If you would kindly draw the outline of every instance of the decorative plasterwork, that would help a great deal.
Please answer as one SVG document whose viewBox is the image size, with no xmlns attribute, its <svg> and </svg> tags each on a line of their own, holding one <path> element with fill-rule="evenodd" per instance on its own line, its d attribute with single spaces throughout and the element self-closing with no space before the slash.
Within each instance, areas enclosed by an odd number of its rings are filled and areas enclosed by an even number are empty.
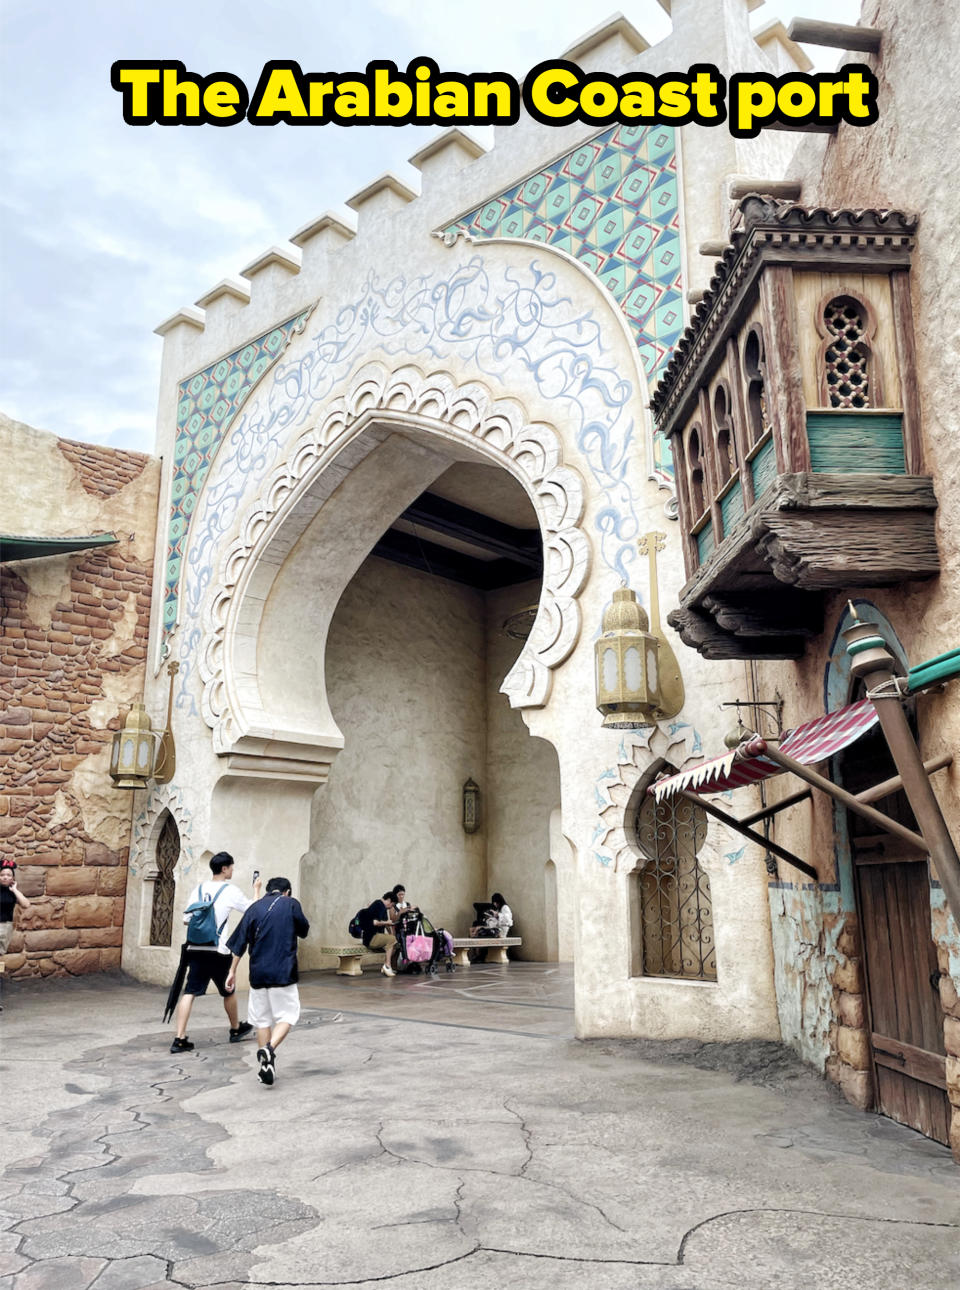
<svg viewBox="0 0 960 1290">
<path fill-rule="evenodd" d="M 633 821 L 638 790 L 652 779 L 651 768 L 658 759 L 680 770 L 691 758 L 702 756 L 703 744 L 700 733 L 680 718 L 625 733 L 619 746 L 617 766 L 603 773 L 595 786 L 599 819 L 593 835 L 593 855 L 598 863 L 619 873 L 632 872 L 643 859 L 633 836 Z"/>
<path fill-rule="evenodd" d="M 192 516 L 203 484 L 230 424 L 262 377 L 269 371 L 294 336 L 301 332 L 311 312 L 309 308 L 213 363 L 178 385 L 177 426 L 174 442 L 167 544 L 163 577 L 163 598 L 161 614 L 161 658 L 168 652 L 170 638 L 178 624 L 182 560 Z"/>
<path fill-rule="evenodd" d="M 514 707 L 541 707 L 548 701 L 551 670 L 568 658 L 579 636 L 580 616 L 576 600 L 588 576 L 590 546 L 580 526 L 584 508 L 582 477 L 561 462 L 561 443 L 552 425 L 530 422 L 517 401 L 497 398 L 479 381 L 460 386 L 448 372 L 426 372 L 409 364 L 396 370 L 372 362 L 355 373 L 342 395 L 324 404 L 322 417 L 297 438 L 282 462 L 271 473 L 225 551 L 204 622 L 206 643 L 199 664 L 203 684 L 202 715 L 214 732 L 214 751 L 226 754 L 251 737 L 269 742 L 274 757 L 283 746 L 298 746 L 290 755 L 309 762 L 311 754 L 302 735 L 286 736 L 263 709 L 254 675 L 240 675 L 234 653 L 255 639 L 264 602 L 262 588 L 254 595 L 247 593 L 261 560 L 274 565 L 279 550 L 289 549 L 291 525 L 298 536 L 327 499 L 323 473 L 337 463 L 330 476 L 343 479 L 343 461 L 353 465 L 385 431 L 423 432 L 466 444 L 509 471 L 525 485 L 537 514 L 545 547 L 542 598 L 534 628 L 518 660 L 501 687 Z M 316 754 L 329 758 L 335 751 L 326 740 Z M 299 507 L 308 492 L 313 505 Z"/>
<path fill-rule="evenodd" d="M 643 508 L 631 467 L 636 460 L 637 387 L 610 338 L 609 316 L 581 308 L 571 297 L 569 282 L 542 258 L 503 264 L 476 253 L 438 273 L 381 277 L 373 269 L 350 301 L 319 305 L 307 330 L 263 379 L 257 391 L 238 413 L 205 481 L 191 522 L 180 593 L 182 625 L 175 643 L 180 668 L 174 697 L 177 714 L 197 717 L 197 662 L 202 645 L 205 608 L 218 577 L 222 553 L 253 499 L 264 494 L 270 473 L 287 457 L 292 438 L 323 417 L 330 400 L 336 399 L 366 356 L 384 355 L 386 363 L 467 371 L 497 390 L 527 390 L 548 404 L 554 424 L 562 422 L 565 442 L 575 451 L 577 467 L 590 472 L 598 500 L 591 530 L 594 554 L 617 581 L 630 582 Z"/>
<path fill-rule="evenodd" d="M 451 246 L 461 235 L 472 241 L 488 238 L 526 239 L 568 253 L 598 279 L 611 294 L 626 319 L 648 383 L 657 381 L 684 326 L 676 139 L 671 126 L 619 125 L 604 131 L 470 211 L 442 230 L 444 241 Z M 669 446 L 657 435 L 652 446 L 654 474 L 670 479 L 673 472 Z"/>
<path fill-rule="evenodd" d="M 180 857 L 175 868 L 181 878 L 192 870 L 195 857 L 191 841 L 191 818 L 182 799 L 181 791 L 174 783 L 152 786 L 141 809 L 134 820 L 130 852 L 129 874 L 144 880 L 155 867 L 154 858 L 164 815 L 169 811 L 178 828 L 180 840 Z"/>
</svg>

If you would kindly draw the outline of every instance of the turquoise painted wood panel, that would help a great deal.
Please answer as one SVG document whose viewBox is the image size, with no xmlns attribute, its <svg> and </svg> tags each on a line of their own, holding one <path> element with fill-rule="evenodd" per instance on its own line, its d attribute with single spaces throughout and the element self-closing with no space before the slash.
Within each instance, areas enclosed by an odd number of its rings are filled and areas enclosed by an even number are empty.
<svg viewBox="0 0 960 1290">
<path fill-rule="evenodd" d="M 772 437 L 750 462 L 754 487 L 754 496 L 758 499 L 774 481 L 777 473 L 776 454 Z"/>
<path fill-rule="evenodd" d="M 696 536 L 696 540 L 699 554 L 699 560 L 701 567 L 708 561 L 715 548 L 713 529 L 712 524 L 708 523 Z"/>
<path fill-rule="evenodd" d="M 743 494 L 741 484 L 738 482 L 730 489 L 722 499 L 720 504 L 723 521 L 723 531 L 725 537 L 729 534 L 745 514 Z"/>
<path fill-rule="evenodd" d="M 901 413 L 830 413 L 812 412 L 807 414 L 807 431 L 810 449 L 812 471 L 820 473 L 865 473 L 902 475 L 906 474 Z"/>
</svg>

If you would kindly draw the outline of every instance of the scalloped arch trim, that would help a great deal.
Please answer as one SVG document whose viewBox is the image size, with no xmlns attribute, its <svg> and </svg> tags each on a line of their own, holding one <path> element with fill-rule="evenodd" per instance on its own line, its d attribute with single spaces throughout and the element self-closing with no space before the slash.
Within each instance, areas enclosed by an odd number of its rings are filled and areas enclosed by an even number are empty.
<svg viewBox="0 0 960 1290">
<path fill-rule="evenodd" d="M 256 640 L 264 598 L 256 571 L 278 567 L 278 557 L 318 513 L 335 485 L 324 486 L 324 471 L 333 463 L 359 457 L 361 438 L 383 430 L 417 430 L 445 441 L 466 444 L 522 482 L 534 506 L 543 538 L 544 570 L 540 605 L 532 633 L 501 688 L 514 708 L 543 707 L 549 698 L 551 672 L 572 653 L 581 631 L 578 598 L 589 573 L 590 543 L 581 527 L 585 495 L 580 474 L 562 463 L 561 442 L 554 426 L 530 420 L 516 399 L 499 399 L 481 382 L 460 383 L 447 371 L 425 372 L 412 364 L 393 370 L 375 361 L 358 369 L 341 395 L 327 403 L 322 418 L 300 435 L 272 473 L 221 557 L 218 577 L 204 617 L 206 644 L 198 663 L 203 687 L 201 706 L 204 719 L 214 732 L 214 751 L 228 754 L 247 736 L 269 739 L 274 750 L 285 742 L 301 746 L 292 756 L 310 760 L 300 740 L 287 739 L 261 703 L 258 684 L 237 665 L 237 654 Z M 329 741 L 323 748 L 329 760 Z"/>
</svg>

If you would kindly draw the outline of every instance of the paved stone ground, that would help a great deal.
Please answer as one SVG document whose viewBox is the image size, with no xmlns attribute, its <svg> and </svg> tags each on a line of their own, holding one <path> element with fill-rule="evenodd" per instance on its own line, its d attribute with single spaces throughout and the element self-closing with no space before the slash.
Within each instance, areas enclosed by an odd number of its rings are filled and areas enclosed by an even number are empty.
<svg viewBox="0 0 960 1290">
<path fill-rule="evenodd" d="M 170 1028 L 159 1023 L 165 991 L 115 977 L 6 985 L 2 1018 L 3 1162 L 0 1184 L 0 1290 L 154 1290 L 171 1285 L 225 1290 L 389 1284 L 397 1290 L 465 1290 L 482 1284 L 532 1290 L 589 1286 L 598 1290 L 905 1290 L 955 1290 L 960 1283 L 960 1173 L 944 1149 L 882 1118 L 857 1114 L 777 1045 L 573 1041 L 570 970 L 512 963 L 432 978 L 312 975 L 303 986 L 304 1018 L 280 1053 L 278 1083 L 269 1090 L 255 1080 L 254 1044 L 229 1045 L 220 1001 L 200 1000 L 193 1011 L 195 1054 L 169 1055 Z"/>
</svg>

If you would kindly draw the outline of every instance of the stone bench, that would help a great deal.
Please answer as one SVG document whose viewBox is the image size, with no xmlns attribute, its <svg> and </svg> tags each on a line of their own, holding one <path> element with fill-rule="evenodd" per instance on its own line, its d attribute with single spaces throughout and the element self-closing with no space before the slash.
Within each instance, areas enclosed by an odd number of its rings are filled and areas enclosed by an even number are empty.
<svg viewBox="0 0 960 1290">
<path fill-rule="evenodd" d="M 338 964 L 335 972 L 339 975 L 358 976 L 362 975 L 364 959 L 381 963 L 385 961 L 384 951 L 371 949 L 363 946 L 359 941 L 350 946 L 341 946 L 333 947 L 321 946 L 319 951 L 322 955 L 337 956 Z"/>
<path fill-rule="evenodd" d="M 519 947 L 522 943 L 522 937 L 500 937 L 496 938 L 468 937 L 452 939 L 455 953 L 454 960 L 458 966 L 469 966 L 468 951 L 486 949 L 490 952 L 487 957 L 488 962 L 504 964 L 508 963 L 507 952 L 508 947 Z"/>
<path fill-rule="evenodd" d="M 365 962 L 383 963 L 385 957 L 383 950 L 368 949 L 359 942 L 349 946 L 320 946 L 320 954 L 338 957 L 337 975 L 361 976 Z M 494 938 L 469 938 L 453 939 L 454 961 L 458 966 L 469 966 L 468 951 L 472 949 L 485 949 L 489 950 L 487 962 L 507 963 L 507 948 L 522 945 L 522 939 L 518 937 Z"/>
</svg>

